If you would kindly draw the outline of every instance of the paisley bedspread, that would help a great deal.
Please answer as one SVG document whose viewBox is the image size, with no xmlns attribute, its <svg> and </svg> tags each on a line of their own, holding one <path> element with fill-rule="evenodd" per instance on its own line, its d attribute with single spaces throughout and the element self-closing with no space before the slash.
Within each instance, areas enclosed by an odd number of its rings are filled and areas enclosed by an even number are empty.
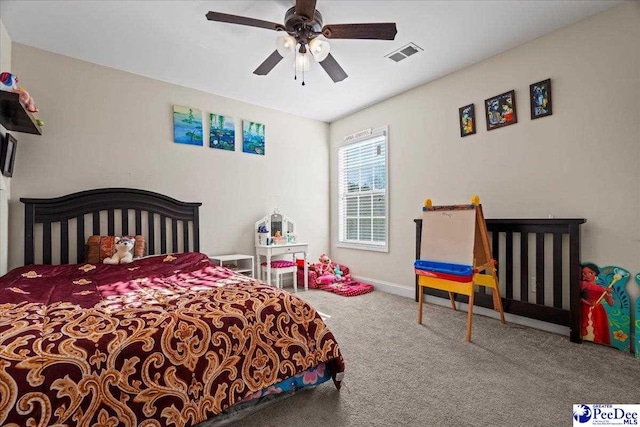
<svg viewBox="0 0 640 427">
<path fill-rule="evenodd" d="M 334 337 L 315 310 L 310 305 L 286 292 L 212 264 L 204 254 L 187 253 L 147 258 L 120 266 L 98 265 L 27 266 L 14 270 L 0 279 L 0 425 L 7 427 L 38 426 L 191 426 L 212 417 L 268 387 L 325 362 L 339 388 L 335 376 L 344 370 L 343 360 Z"/>
</svg>

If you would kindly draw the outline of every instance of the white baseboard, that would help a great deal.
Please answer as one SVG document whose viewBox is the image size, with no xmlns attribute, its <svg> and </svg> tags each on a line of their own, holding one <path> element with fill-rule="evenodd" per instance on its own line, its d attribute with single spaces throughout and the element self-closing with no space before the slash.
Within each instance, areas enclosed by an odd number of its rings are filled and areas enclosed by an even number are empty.
<svg viewBox="0 0 640 427">
<path fill-rule="evenodd" d="M 393 294 L 413 299 L 415 298 L 415 292 L 414 288 L 410 288 L 397 284 L 389 282 L 382 281 L 361 276 L 351 275 L 352 279 L 365 283 L 372 284 L 376 290 L 380 290 L 384 292 Z"/>
<path fill-rule="evenodd" d="M 507 322 L 534 328 L 562 335 L 569 336 L 570 331 L 569 327 L 554 324 L 516 315 L 505 313 L 505 318 Z M 415 300 L 415 288 L 378 280 L 361 276 L 352 275 L 353 279 L 362 282 L 372 284 L 376 290 L 409 298 Z M 483 307 L 474 306 L 474 314 L 478 314 L 498 319 L 500 318 L 499 313 L 494 310 Z M 430 303 L 443 306 L 450 307 L 450 300 L 429 295 L 425 295 L 424 301 Z M 467 311 L 468 304 L 457 302 L 457 308 L 462 311 Z"/>
</svg>

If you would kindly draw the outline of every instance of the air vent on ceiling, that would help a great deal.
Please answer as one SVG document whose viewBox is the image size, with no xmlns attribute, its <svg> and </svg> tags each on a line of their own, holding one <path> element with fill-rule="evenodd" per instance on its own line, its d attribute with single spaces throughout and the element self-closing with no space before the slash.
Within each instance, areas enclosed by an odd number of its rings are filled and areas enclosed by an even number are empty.
<svg viewBox="0 0 640 427">
<path fill-rule="evenodd" d="M 420 52 L 424 50 L 412 42 L 405 45 L 398 49 L 384 56 L 396 62 L 402 61 L 408 57 Z"/>
</svg>

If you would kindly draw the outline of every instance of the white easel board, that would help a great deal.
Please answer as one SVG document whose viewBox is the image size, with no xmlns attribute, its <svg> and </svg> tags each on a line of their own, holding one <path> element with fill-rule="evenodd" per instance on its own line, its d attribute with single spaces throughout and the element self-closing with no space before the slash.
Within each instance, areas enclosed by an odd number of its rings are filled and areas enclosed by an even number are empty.
<svg viewBox="0 0 640 427">
<path fill-rule="evenodd" d="M 427 210 L 423 211 L 420 259 L 473 266 L 474 262 L 474 247 L 476 224 L 476 210 L 470 207 L 469 209 L 433 210 Z"/>
</svg>

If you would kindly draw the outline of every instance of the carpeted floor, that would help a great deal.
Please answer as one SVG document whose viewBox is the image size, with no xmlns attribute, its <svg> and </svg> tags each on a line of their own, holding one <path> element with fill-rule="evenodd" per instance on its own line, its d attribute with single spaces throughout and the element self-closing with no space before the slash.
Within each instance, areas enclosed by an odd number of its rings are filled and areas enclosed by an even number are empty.
<svg viewBox="0 0 640 427">
<path fill-rule="evenodd" d="M 474 315 L 472 343 L 465 343 L 466 313 L 428 304 L 424 308 L 423 325 L 417 324 L 417 303 L 409 299 L 377 291 L 366 295 L 350 298 L 315 290 L 297 293 L 321 312 L 332 316 L 325 320 L 339 342 L 346 364 L 345 380 L 339 393 L 330 382 L 279 402 L 235 423 L 236 427 L 363 426 L 572 426 L 572 403 L 640 403 L 640 362 L 630 354 L 593 344 L 572 345 L 566 337 L 512 324 L 502 325 L 498 320 Z"/>
</svg>

